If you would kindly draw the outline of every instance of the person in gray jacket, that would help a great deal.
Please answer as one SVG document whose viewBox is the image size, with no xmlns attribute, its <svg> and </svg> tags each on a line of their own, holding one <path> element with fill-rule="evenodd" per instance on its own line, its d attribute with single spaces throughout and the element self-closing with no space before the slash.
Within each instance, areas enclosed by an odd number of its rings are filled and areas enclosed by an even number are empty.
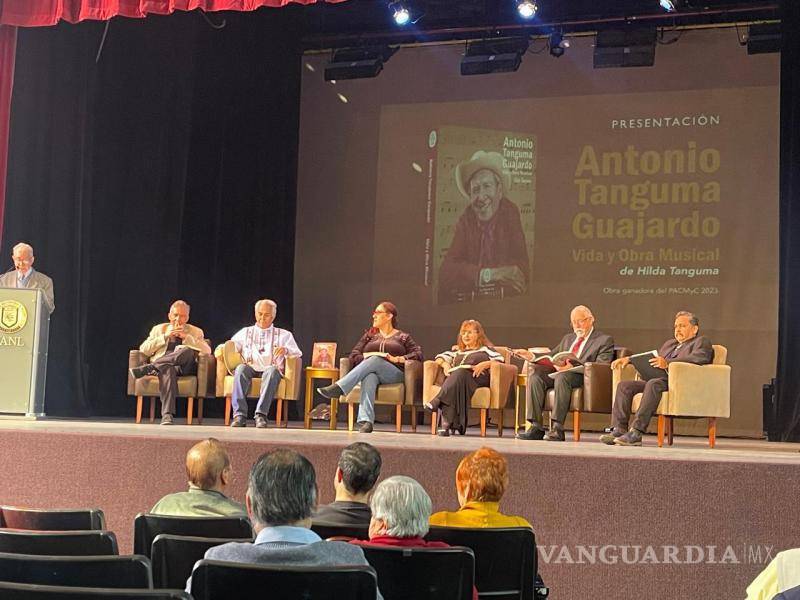
<svg viewBox="0 0 800 600">
<path fill-rule="evenodd" d="M 44 302 L 48 313 L 52 314 L 55 308 L 54 298 L 53 283 L 51 278 L 33 268 L 35 259 L 32 246 L 21 241 L 12 248 L 12 257 L 14 264 L 14 270 L 0 275 L 0 287 L 42 289 Z"/>
<path fill-rule="evenodd" d="M 310 529 L 312 521 L 312 513 L 317 503 L 317 485 L 314 467 L 303 455 L 291 449 L 276 448 L 260 456 L 250 471 L 246 496 L 246 508 L 256 534 L 254 543 L 231 542 L 211 548 L 205 553 L 205 558 L 211 560 L 270 565 L 304 566 L 369 565 L 360 547 L 343 542 L 332 542 L 324 541 Z M 187 591 L 191 591 L 191 576 L 187 584 Z M 379 592 L 376 600 L 383 600 Z"/>
</svg>

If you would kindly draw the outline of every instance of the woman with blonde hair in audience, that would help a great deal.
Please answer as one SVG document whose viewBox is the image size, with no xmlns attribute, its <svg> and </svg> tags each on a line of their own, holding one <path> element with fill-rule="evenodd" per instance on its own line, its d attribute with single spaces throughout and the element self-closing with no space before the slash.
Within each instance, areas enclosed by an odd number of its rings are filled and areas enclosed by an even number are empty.
<svg viewBox="0 0 800 600">
<path fill-rule="evenodd" d="M 488 528 L 521 527 L 532 527 L 524 517 L 507 515 L 499 512 L 499 504 L 508 486 L 509 481 L 507 461 L 498 451 L 487 447 L 483 447 L 463 457 L 456 470 L 456 490 L 460 508 L 454 512 L 444 511 L 433 514 L 430 519 L 430 525 L 455 527 Z"/>
<path fill-rule="evenodd" d="M 430 402 L 425 404 L 425 408 L 434 412 L 441 410 L 441 416 L 437 433 L 441 436 L 449 436 L 451 431 L 457 431 L 462 435 L 466 432 L 467 422 L 467 412 L 472 395 L 479 387 L 490 387 L 490 366 L 493 361 L 504 362 L 503 356 L 494 349 L 487 337 L 481 323 L 476 320 L 468 319 L 461 323 L 456 344 L 451 351 L 443 352 L 437 355 L 435 361 L 441 367 L 445 377 L 439 392 Z"/>
</svg>

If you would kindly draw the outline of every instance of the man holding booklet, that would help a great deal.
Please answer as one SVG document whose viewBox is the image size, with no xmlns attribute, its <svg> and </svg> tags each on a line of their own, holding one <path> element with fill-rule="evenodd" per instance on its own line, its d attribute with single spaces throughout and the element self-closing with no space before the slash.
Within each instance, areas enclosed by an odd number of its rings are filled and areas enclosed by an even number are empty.
<svg viewBox="0 0 800 600">
<path fill-rule="evenodd" d="M 518 439 L 531 440 L 564 441 L 563 423 L 569 410 L 572 390 L 583 385 L 583 364 L 589 362 L 611 362 L 614 350 L 614 342 L 612 337 L 594 329 L 594 316 L 588 307 L 579 305 L 572 309 L 570 316 L 573 332 L 564 336 L 551 355 L 539 356 L 528 350 L 513 351 L 530 362 L 526 391 L 526 418 L 530 425 L 528 429 L 516 435 Z M 555 388 L 555 400 L 551 418 L 550 430 L 546 432 L 542 418 L 545 396 L 548 388 Z"/>
<path fill-rule="evenodd" d="M 639 362 L 637 369 L 642 379 L 620 382 L 617 388 L 612 409 L 612 431 L 600 437 L 600 441 L 610 445 L 641 445 L 643 435 L 661 399 L 662 393 L 668 389 L 668 365 L 673 362 L 685 362 L 700 365 L 713 363 L 714 353 L 711 342 L 706 336 L 698 336 L 699 320 L 692 312 L 682 311 L 677 313 L 674 324 L 674 337 L 664 343 L 657 353 L 655 351 L 618 359 L 612 363 L 612 369 L 622 368 L 631 363 L 635 365 Z M 631 413 L 633 398 L 637 393 L 643 393 L 642 401 L 629 430 L 628 425 Z"/>
</svg>

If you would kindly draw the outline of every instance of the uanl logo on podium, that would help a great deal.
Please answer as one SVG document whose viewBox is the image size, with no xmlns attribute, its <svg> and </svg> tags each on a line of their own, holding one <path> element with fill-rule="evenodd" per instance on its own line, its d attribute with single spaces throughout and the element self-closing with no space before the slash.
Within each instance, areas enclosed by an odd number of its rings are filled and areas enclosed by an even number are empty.
<svg viewBox="0 0 800 600">
<path fill-rule="evenodd" d="M 11 335 L 4 335 L 0 336 L 0 346 L 24 346 L 23 339 L 19 336 L 12 336 L 22 330 L 26 325 L 28 317 L 27 311 L 24 305 L 14 300 L 0 301 L 0 332 Z"/>
</svg>

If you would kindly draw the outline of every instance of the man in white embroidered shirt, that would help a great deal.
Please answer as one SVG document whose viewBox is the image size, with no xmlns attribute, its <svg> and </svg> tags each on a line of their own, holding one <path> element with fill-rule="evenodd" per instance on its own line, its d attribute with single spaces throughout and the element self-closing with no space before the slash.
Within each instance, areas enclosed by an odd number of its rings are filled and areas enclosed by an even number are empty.
<svg viewBox="0 0 800 600">
<path fill-rule="evenodd" d="M 260 395 L 255 410 L 255 423 L 257 428 L 265 428 L 267 424 L 267 415 L 283 374 L 286 357 L 298 357 L 302 355 L 290 331 L 273 326 L 273 322 L 277 314 L 277 303 L 268 299 L 262 299 L 255 303 L 255 325 L 243 328 L 231 338 L 243 361 L 234 370 L 234 384 L 231 399 L 234 416 L 231 427 L 245 427 L 248 407 L 247 398 L 254 377 L 261 377 Z"/>
</svg>

